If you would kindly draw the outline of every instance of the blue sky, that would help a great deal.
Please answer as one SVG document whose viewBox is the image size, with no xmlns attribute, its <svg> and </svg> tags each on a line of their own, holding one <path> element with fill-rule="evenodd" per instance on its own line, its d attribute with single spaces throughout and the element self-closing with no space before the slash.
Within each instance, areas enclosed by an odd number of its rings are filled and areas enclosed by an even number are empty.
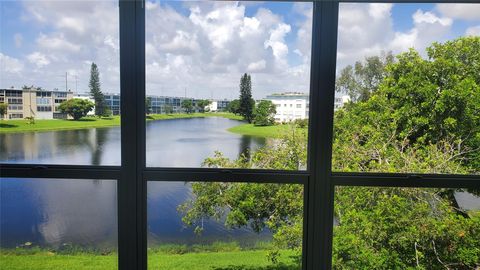
<svg viewBox="0 0 480 270">
<path fill-rule="evenodd" d="M 271 3 L 234 2 L 218 3 L 172 1 L 166 2 L 150 1 L 146 4 L 147 20 L 147 92 L 151 94 L 174 95 L 183 96 L 185 87 L 194 97 L 236 98 L 240 74 L 247 72 L 252 74 L 255 98 L 260 98 L 272 92 L 293 91 L 308 92 L 309 86 L 311 26 L 312 3 Z M 93 60 L 100 68 L 102 85 L 105 92 L 119 92 L 118 4 L 113 1 L 60 2 L 32 1 L 1 1 L 0 6 L 0 87 L 35 85 L 50 89 L 57 88 L 64 89 L 65 71 L 69 74 L 69 88 L 74 88 L 73 77 L 78 77 L 78 92 L 87 92 L 89 66 Z M 443 41 L 466 35 L 480 35 L 480 5 L 394 4 L 340 4 L 337 67 L 341 68 L 367 56 L 378 54 L 382 51 L 402 52 L 412 46 L 422 52 L 432 41 Z"/>
</svg>

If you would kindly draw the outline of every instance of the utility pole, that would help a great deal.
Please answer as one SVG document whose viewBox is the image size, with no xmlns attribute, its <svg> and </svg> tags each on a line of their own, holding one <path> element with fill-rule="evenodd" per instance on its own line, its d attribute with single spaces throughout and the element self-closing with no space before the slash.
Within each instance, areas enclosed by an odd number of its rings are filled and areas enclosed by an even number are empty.
<svg viewBox="0 0 480 270">
<path fill-rule="evenodd" d="M 78 81 L 78 77 L 79 76 L 75 75 L 75 92 L 78 93 L 78 87 L 77 89 Z"/>
<path fill-rule="evenodd" d="M 65 72 L 65 91 L 68 91 L 68 72 Z"/>
</svg>

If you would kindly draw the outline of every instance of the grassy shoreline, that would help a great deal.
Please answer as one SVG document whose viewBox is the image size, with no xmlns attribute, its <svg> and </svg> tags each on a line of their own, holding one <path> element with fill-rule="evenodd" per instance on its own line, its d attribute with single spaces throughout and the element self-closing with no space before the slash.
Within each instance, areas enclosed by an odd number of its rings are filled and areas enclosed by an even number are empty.
<svg viewBox="0 0 480 270">
<path fill-rule="evenodd" d="M 269 126 L 256 126 L 253 124 L 242 124 L 228 129 L 228 131 L 233 133 L 252 136 L 268 138 L 282 138 L 286 134 L 291 133 L 299 129 L 294 127 L 290 124 L 285 124 Z"/>
<path fill-rule="evenodd" d="M 36 120 L 34 124 L 28 124 L 28 120 L 4 120 L 0 121 L 0 133 L 17 133 L 32 132 L 45 131 L 68 130 L 94 128 L 120 126 L 120 116 L 114 116 L 105 118 L 86 117 L 77 121 L 71 120 L 62 120 L 58 119 L 46 120 Z M 235 120 L 241 120 L 241 117 L 230 113 L 193 113 L 191 114 L 151 114 L 146 117 L 146 121 L 155 121 L 175 119 L 197 118 L 208 117 L 220 117 Z"/>
<path fill-rule="evenodd" d="M 148 259 L 149 269 L 165 269 L 180 270 L 189 269 L 194 270 L 221 269 L 225 270 L 229 269 L 272 270 L 287 270 L 300 269 L 294 257 L 296 252 L 290 250 L 281 250 L 278 264 L 272 264 L 267 258 L 268 249 L 238 250 L 214 251 L 203 251 L 183 253 L 173 253 L 164 249 L 148 249 Z M 23 248 L 11 250 L 0 250 L 0 268 L 13 270 L 20 269 L 30 269 L 34 270 L 45 269 L 67 269 L 71 270 L 88 269 L 102 270 L 107 269 L 118 269 L 118 256 L 115 252 L 106 254 L 87 252 L 78 252 L 65 254 L 57 253 L 51 251 L 39 249 L 32 250 L 25 252 Z"/>
</svg>

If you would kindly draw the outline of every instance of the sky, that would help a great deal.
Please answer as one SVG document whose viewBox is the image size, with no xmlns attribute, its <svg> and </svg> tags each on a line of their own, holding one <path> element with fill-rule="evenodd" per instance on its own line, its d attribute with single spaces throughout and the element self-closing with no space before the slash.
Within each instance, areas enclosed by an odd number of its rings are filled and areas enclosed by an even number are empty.
<svg viewBox="0 0 480 270">
<path fill-rule="evenodd" d="M 238 97 L 239 79 L 244 72 L 252 75 L 252 91 L 255 98 L 262 98 L 269 94 L 290 91 L 309 93 L 312 10 L 312 3 L 258 2 L 146 1 L 146 94 L 202 98 L 232 99 Z M 98 65 L 103 92 L 119 93 L 119 59 L 118 2 L 106 0 L 100 1 L 0 1 L 0 88 L 21 87 L 25 85 L 64 90 L 66 76 L 68 89 L 79 92 L 88 92 L 89 71 L 92 61 Z M 346 66 L 366 57 L 390 51 L 398 53 L 413 47 L 425 55 L 424 50 L 434 41 L 441 42 L 468 35 L 480 35 L 480 4 L 396 4 L 342 3 L 340 7 L 337 58 L 337 71 Z"/>
</svg>

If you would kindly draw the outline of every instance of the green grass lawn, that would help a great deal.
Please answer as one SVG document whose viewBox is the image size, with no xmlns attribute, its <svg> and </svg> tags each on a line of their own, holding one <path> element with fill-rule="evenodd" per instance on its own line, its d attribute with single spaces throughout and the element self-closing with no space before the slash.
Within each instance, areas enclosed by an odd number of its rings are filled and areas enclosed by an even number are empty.
<svg viewBox="0 0 480 270">
<path fill-rule="evenodd" d="M 284 135 L 295 131 L 293 125 L 285 124 L 281 125 L 265 126 L 255 126 L 252 124 L 245 124 L 239 125 L 228 129 L 228 131 L 239 134 L 246 135 L 262 137 L 280 138 Z"/>
<path fill-rule="evenodd" d="M 120 125 L 120 116 L 113 116 L 111 117 L 104 118 L 90 117 L 85 117 L 77 121 L 71 120 L 62 120 L 58 119 L 48 120 L 36 120 L 34 124 L 29 124 L 27 120 L 0 120 L 0 133 L 14 133 L 38 131 L 67 130 L 116 126 Z M 152 114 L 147 116 L 147 121 L 163 120 L 185 118 L 212 117 L 221 117 L 236 120 L 241 120 L 241 117 L 230 113 L 193 113 L 191 114 L 171 114 L 167 115 L 163 114 Z"/>
<path fill-rule="evenodd" d="M 266 255 L 268 250 L 250 250 L 248 251 L 210 252 L 206 252 L 179 254 L 172 254 L 156 251 L 150 251 L 148 255 L 148 269 L 189 270 L 210 270 L 214 269 L 221 270 L 287 270 L 300 269 L 293 256 L 295 252 L 288 250 L 281 251 L 281 255 L 278 263 L 274 265 L 268 261 Z M 118 269 L 117 254 L 103 255 L 96 255 L 84 253 L 80 253 L 72 255 L 60 255 L 46 251 L 40 251 L 36 253 L 28 254 L 11 252 L 1 253 L 0 258 L 0 269 L 19 270 L 31 269 L 32 270 L 40 270 L 64 269 L 73 270 L 86 269 L 91 270 Z"/>
</svg>

